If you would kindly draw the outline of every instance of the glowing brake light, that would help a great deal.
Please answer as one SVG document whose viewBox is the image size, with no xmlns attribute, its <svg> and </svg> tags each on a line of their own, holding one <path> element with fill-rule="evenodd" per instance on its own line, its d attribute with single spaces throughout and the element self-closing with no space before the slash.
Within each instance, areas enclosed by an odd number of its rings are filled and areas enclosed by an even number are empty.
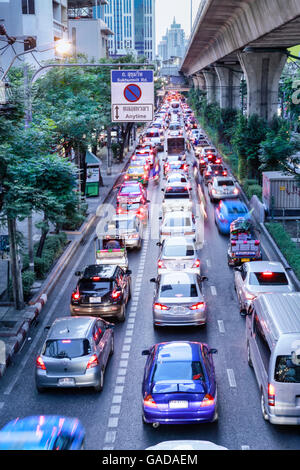
<svg viewBox="0 0 300 470">
<path fill-rule="evenodd" d="M 158 268 L 161 269 L 165 269 L 166 268 L 164 262 L 161 260 L 159 260 L 158 263 Z"/>
<path fill-rule="evenodd" d="M 118 290 L 113 290 L 111 294 L 111 296 L 114 300 L 118 299 L 121 295 L 122 292 Z"/>
<path fill-rule="evenodd" d="M 42 356 L 38 356 L 36 360 L 36 367 L 43 370 L 46 370 L 46 367 L 41 357 Z"/>
<path fill-rule="evenodd" d="M 262 273 L 262 276 L 270 277 L 273 276 L 273 272 L 267 271 L 266 271 Z"/>
<path fill-rule="evenodd" d="M 275 387 L 271 384 L 269 382 L 268 387 L 268 405 L 271 406 L 275 406 Z"/>
<path fill-rule="evenodd" d="M 87 369 L 89 369 L 97 366 L 98 364 L 99 366 L 99 362 L 96 354 L 93 354 L 90 358 L 87 365 Z"/>
<path fill-rule="evenodd" d="M 255 244 L 256 246 L 260 245 L 260 241 L 259 240 L 255 240 Z"/>
<path fill-rule="evenodd" d="M 192 310 L 197 310 L 201 309 L 203 310 L 205 306 L 205 303 L 203 302 L 199 302 L 189 307 Z"/>
<path fill-rule="evenodd" d="M 157 406 L 157 405 L 153 398 L 149 393 L 145 398 L 144 401 L 144 406 L 154 408 L 158 407 Z"/>
<path fill-rule="evenodd" d="M 246 293 L 245 296 L 247 300 L 253 300 L 257 297 L 256 296 L 250 293 Z"/>
<path fill-rule="evenodd" d="M 78 292 L 73 292 L 72 295 L 72 299 L 75 300 L 79 300 L 80 298 L 80 293 Z"/>
<path fill-rule="evenodd" d="M 216 164 L 217 164 L 221 163 L 221 159 L 216 159 Z"/>
<path fill-rule="evenodd" d="M 214 405 L 214 399 L 212 395 L 208 394 L 206 394 L 201 403 L 201 407 L 211 406 Z"/>
<path fill-rule="evenodd" d="M 234 188 L 234 192 L 233 190 L 234 194 L 239 194 L 239 192 L 238 188 Z"/>
<path fill-rule="evenodd" d="M 95 281 L 99 281 L 101 279 L 100 276 L 95 276 L 91 278 L 93 279 L 91 280 Z"/>
<path fill-rule="evenodd" d="M 200 260 L 198 259 L 196 259 L 192 266 L 193 268 L 197 268 L 200 267 Z"/>
<path fill-rule="evenodd" d="M 161 311 L 165 311 L 170 309 L 171 308 L 167 306 L 159 303 L 155 303 L 154 305 L 154 309 L 161 310 Z"/>
</svg>

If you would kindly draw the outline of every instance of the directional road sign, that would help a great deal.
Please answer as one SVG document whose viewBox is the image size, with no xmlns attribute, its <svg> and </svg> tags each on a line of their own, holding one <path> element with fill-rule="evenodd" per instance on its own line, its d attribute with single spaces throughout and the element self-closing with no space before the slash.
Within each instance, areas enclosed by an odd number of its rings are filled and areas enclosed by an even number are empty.
<svg viewBox="0 0 300 470">
<path fill-rule="evenodd" d="M 154 78 L 152 70 L 113 70 L 111 73 L 111 94 L 112 116 L 112 122 L 147 122 L 153 120 L 154 108 Z"/>
</svg>

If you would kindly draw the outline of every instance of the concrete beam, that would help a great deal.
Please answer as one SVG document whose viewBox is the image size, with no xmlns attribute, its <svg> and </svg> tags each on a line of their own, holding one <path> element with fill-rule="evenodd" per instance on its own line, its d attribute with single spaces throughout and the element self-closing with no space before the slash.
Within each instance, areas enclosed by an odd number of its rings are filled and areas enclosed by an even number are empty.
<svg viewBox="0 0 300 470">
<path fill-rule="evenodd" d="M 277 113 L 278 105 L 278 98 L 279 80 L 288 56 L 283 52 L 258 52 L 239 52 L 238 56 L 246 78 L 247 86 L 247 115 L 256 114 L 268 121 Z"/>
<path fill-rule="evenodd" d="M 205 79 L 206 84 L 207 98 L 207 103 L 210 104 L 214 103 L 218 103 L 220 99 L 220 90 L 218 77 L 214 69 L 212 67 L 211 69 L 203 71 L 203 75 Z"/>
</svg>

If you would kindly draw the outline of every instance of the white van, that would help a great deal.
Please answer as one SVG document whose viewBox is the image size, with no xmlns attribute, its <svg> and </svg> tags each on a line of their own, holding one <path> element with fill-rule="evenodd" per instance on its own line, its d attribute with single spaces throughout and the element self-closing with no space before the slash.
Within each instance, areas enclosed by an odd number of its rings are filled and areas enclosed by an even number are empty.
<svg viewBox="0 0 300 470">
<path fill-rule="evenodd" d="M 246 317 L 246 342 L 248 363 L 254 370 L 261 394 L 261 408 L 264 419 L 273 424 L 292 425 L 300 425 L 300 291 L 295 293 L 277 294 L 272 293 L 259 295 L 253 302 Z"/>
</svg>

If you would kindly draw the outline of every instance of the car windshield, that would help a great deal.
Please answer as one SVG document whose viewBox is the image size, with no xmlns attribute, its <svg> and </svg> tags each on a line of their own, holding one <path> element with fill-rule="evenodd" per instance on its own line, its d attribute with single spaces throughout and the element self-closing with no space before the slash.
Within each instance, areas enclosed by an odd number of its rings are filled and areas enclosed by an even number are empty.
<svg viewBox="0 0 300 470">
<path fill-rule="evenodd" d="M 95 292 L 106 291 L 110 290 L 111 284 L 109 280 L 105 279 L 96 280 L 92 279 L 81 279 L 78 284 L 78 289 L 80 293 L 89 292 Z"/>
<path fill-rule="evenodd" d="M 221 180 L 223 181 L 218 181 L 218 186 L 234 186 L 234 182 L 230 180 Z"/>
<path fill-rule="evenodd" d="M 189 217 L 174 217 L 167 219 L 164 224 L 165 227 L 190 227 L 191 225 L 191 221 Z"/>
<path fill-rule="evenodd" d="M 186 178 L 181 176 L 182 175 L 174 175 L 169 177 L 168 181 L 169 185 L 171 183 L 178 182 L 183 183 L 187 183 L 187 182 Z"/>
<path fill-rule="evenodd" d="M 197 287 L 195 283 L 188 284 L 179 283 L 175 284 L 165 284 L 161 286 L 160 291 L 160 296 L 165 298 L 169 298 L 194 297 L 198 297 Z"/>
<path fill-rule="evenodd" d="M 204 377 L 202 365 L 199 361 L 157 361 L 155 365 L 152 378 L 152 382 L 165 381 L 172 381 L 181 382 L 186 380 L 190 381 L 193 380 L 204 380 Z"/>
<path fill-rule="evenodd" d="M 183 245 L 165 245 L 164 249 L 163 250 L 163 255 L 167 257 L 179 257 L 194 256 L 194 247 L 191 245 L 185 245 L 181 244 Z"/>
<path fill-rule="evenodd" d="M 134 219 L 128 220 L 124 219 L 126 220 L 117 220 L 110 223 L 109 226 L 112 228 L 124 230 L 129 229 L 133 229 L 135 228 Z"/>
<path fill-rule="evenodd" d="M 91 348 L 88 339 L 60 339 L 62 340 L 54 339 L 50 339 L 46 341 L 45 348 L 44 352 L 42 354 L 47 357 L 56 358 L 73 358 L 85 356 L 91 353 Z"/>
<path fill-rule="evenodd" d="M 288 280 L 284 272 L 271 272 L 265 271 L 267 272 L 254 272 L 250 273 L 249 283 L 252 285 L 267 286 L 275 286 L 288 285 Z"/>
<path fill-rule="evenodd" d="M 300 360 L 298 364 L 292 361 L 292 355 L 280 355 L 282 356 L 277 356 L 275 368 L 275 373 L 274 375 L 275 381 L 279 382 L 300 383 Z M 297 355 L 298 360 L 300 359 Z"/>
<path fill-rule="evenodd" d="M 246 208 L 243 206 L 234 206 L 232 207 L 228 207 L 228 213 L 231 214 L 243 214 L 247 213 L 247 208 Z"/>
<path fill-rule="evenodd" d="M 133 186 L 127 185 L 129 186 L 125 186 L 121 189 L 121 193 L 127 194 L 128 193 L 135 193 L 139 194 L 140 192 L 140 187 L 138 186 L 131 185 Z"/>
<path fill-rule="evenodd" d="M 129 168 L 127 172 L 129 173 L 127 174 L 143 173 L 144 171 L 144 167 L 142 166 L 137 166 L 133 168 Z"/>
</svg>

